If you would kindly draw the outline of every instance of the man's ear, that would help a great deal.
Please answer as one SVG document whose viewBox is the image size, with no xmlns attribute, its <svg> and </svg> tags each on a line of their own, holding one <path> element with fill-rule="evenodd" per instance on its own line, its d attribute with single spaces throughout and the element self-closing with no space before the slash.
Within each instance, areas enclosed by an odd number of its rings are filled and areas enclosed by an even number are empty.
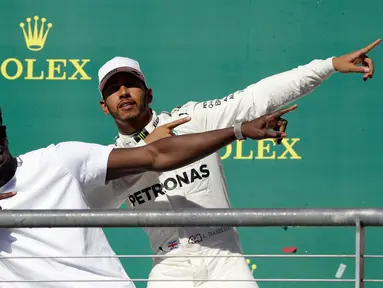
<svg viewBox="0 0 383 288">
<path fill-rule="evenodd" d="M 99 102 L 102 109 L 104 113 L 104 114 L 109 115 L 110 115 L 110 112 L 106 104 L 105 100 L 100 100 L 100 102 Z"/>
<path fill-rule="evenodd" d="M 153 98 L 153 92 L 151 88 L 148 88 L 147 93 L 147 104 L 150 104 L 152 102 Z"/>
</svg>

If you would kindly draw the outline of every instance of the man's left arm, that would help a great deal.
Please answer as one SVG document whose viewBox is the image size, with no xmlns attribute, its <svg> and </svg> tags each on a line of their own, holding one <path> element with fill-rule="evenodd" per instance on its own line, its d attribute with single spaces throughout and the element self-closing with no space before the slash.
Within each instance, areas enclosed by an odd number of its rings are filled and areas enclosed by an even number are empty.
<svg viewBox="0 0 383 288">
<path fill-rule="evenodd" d="M 221 99 L 216 99 L 198 103 L 193 103 L 192 121 L 198 119 L 201 130 L 206 131 L 233 126 L 236 122 L 249 121 L 270 112 L 272 112 L 285 105 L 301 97 L 310 93 L 335 71 L 332 64 L 332 58 L 325 60 L 315 60 L 306 65 L 278 74 L 266 78 L 241 90 L 231 94 Z"/>
<path fill-rule="evenodd" d="M 343 73 L 360 73 L 364 74 L 364 79 L 372 78 L 374 71 L 373 61 L 365 55 L 382 41 L 378 40 L 364 48 L 354 52 L 338 57 L 332 57 L 325 60 L 314 60 L 307 64 L 299 66 L 294 69 L 268 77 L 260 81 L 230 95 L 221 99 L 217 99 L 198 103 L 194 102 L 187 103 L 184 110 L 192 117 L 192 121 L 197 121 L 199 127 L 202 131 L 206 131 L 233 126 L 237 122 L 248 121 L 274 111 L 304 96 L 309 94 L 333 73 L 336 71 Z"/>
</svg>

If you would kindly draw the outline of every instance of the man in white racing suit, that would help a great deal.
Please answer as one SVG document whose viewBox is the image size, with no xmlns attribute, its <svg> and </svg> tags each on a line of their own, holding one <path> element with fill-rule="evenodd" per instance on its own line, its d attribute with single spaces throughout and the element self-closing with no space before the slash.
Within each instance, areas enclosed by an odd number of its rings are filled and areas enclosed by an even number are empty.
<svg viewBox="0 0 383 288">
<path fill-rule="evenodd" d="M 115 143 L 117 147 L 133 147 L 147 144 L 146 137 L 163 125 L 187 115 L 191 116 L 191 120 L 171 131 L 167 131 L 169 135 L 181 135 L 218 129 L 232 126 L 237 122 L 250 120 L 275 110 L 311 92 L 335 71 L 346 73 L 354 72 L 363 74 L 364 81 L 372 77 L 374 70 L 372 60 L 365 54 L 381 42 L 378 40 L 362 49 L 340 57 L 332 57 L 325 60 L 314 60 L 308 64 L 283 73 L 271 76 L 223 98 L 200 102 L 189 102 L 182 106 L 174 108 L 170 113 L 164 112 L 158 113 L 148 107 L 152 99 L 152 90 L 148 88 L 146 80 L 138 62 L 130 58 L 116 57 L 105 63 L 99 70 L 99 89 L 103 98 L 100 102 L 105 113 L 112 115 L 120 131 Z M 161 228 L 146 228 L 154 254 L 167 256 L 162 258 L 155 258 L 148 284 L 148 288 L 197 287 L 218 287 L 222 288 L 237 287 L 251 288 L 258 287 L 243 256 L 238 233 L 236 228 L 209 227 L 191 227 Z M 124 201 L 131 209 L 231 208 L 222 164 L 218 152 L 207 157 L 180 169 L 159 174 L 150 171 L 138 176 L 132 181 L 121 179 L 113 181 L 107 186 L 108 191 L 103 187 L 89 193 L 88 202 L 92 208 L 119 208 Z M 108 101 L 108 96 L 119 97 L 123 105 L 130 114 L 123 117 L 116 112 Z M 144 104 L 138 104 L 130 96 L 128 90 L 132 87 L 139 87 L 146 91 Z M 173 280 L 192 280 L 184 282 L 177 282 Z M 223 280 L 211 283 L 207 280 Z"/>
</svg>

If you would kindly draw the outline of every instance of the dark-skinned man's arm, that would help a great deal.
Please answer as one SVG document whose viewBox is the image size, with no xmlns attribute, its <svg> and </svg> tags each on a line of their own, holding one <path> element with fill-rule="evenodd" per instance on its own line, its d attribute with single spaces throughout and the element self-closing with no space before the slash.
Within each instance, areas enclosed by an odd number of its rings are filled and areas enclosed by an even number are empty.
<svg viewBox="0 0 383 288">
<path fill-rule="evenodd" d="M 179 168 L 193 162 L 219 150 L 237 139 L 233 127 L 213 131 L 165 138 L 151 143 L 145 146 L 136 148 L 121 148 L 113 149 L 109 156 L 106 180 L 108 181 L 126 176 L 132 174 L 148 171 L 152 171 L 161 172 Z M 268 130 L 274 128 L 282 115 L 296 109 L 297 105 L 296 105 L 270 113 L 249 122 L 243 123 L 241 127 L 241 131 L 243 136 L 250 139 L 257 140 L 269 138 L 279 138 L 286 137 L 285 132 L 273 131 Z M 180 120 L 167 124 L 171 130 L 173 125 L 180 125 Z"/>
</svg>

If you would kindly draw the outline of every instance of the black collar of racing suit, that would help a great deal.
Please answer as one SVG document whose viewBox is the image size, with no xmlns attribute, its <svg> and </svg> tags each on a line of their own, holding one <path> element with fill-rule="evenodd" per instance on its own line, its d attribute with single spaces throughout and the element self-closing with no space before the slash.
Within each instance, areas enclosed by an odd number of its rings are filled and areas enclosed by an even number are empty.
<svg viewBox="0 0 383 288">
<path fill-rule="evenodd" d="M 133 134 L 129 135 L 124 135 L 120 133 L 119 134 L 116 138 L 115 146 L 120 147 L 133 147 L 137 145 L 140 141 L 144 141 L 145 138 L 158 126 L 159 122 L 159 118 L 154 110 L 151 110 L 152 114 L 152 117 L 150 122 L 141 130 Z"/>
</svg>

